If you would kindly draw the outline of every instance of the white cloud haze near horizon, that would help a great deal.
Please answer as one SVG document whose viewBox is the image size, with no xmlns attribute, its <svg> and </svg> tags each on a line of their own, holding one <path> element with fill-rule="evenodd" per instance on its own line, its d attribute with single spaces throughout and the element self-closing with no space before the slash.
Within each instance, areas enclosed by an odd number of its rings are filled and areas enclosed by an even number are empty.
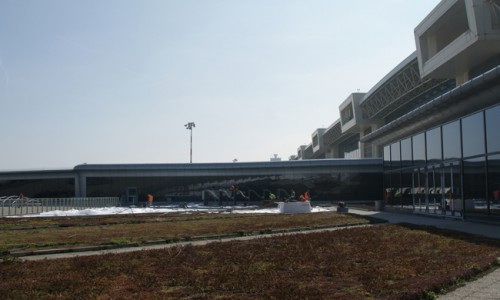
<svg viewBox="0 0 500 300">
<path fill-rule="evenodd" d="M 189 132 L 183 125 L 189 122 L 197 123 L 193 131 L 193 162 L 268 161 L 275 153 L 285 160 L 296 153 L 297 147 L 311 142 L 311 134 L 317 128 L 330 126 L 338 117 L 338 105 L 354 92 L 366 92 L 393 68 L 415 50 L 413 30 L 440 1 L 401 1 L 265 0 L 181 0 L 118 0 L 98 1 L 48 0 L 44 1 L 2 0 L 0 6 L 0 170 L 69 168 L 82 163 L 189 163 Z"/>
</svg>

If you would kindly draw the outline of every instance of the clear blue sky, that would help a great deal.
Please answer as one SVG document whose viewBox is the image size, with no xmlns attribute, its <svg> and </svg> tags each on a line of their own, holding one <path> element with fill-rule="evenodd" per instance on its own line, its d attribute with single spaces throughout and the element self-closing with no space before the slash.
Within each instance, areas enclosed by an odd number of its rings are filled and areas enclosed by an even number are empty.
<svg viewBox="0 0 500 300">
<path fill-rule="evenodd" d="M 311 134 L 317 127 L 327 127 L 338 118 L 338 105 L 353 92 L 366 92 L 415 49 L 413 29 L 440 1 L 363 0 L 359 1 L 314 0 L 84 0 L 0 0 L 0 170 L 68 168 L 83 163 L 189 163 L 189 132 L 183 125 L 189 122 L 197 123 L 193 131 L 193 162 L 267 161 L 275 153 L 284 159 L 296 153 L 297 146 L 311 143 Z"/>
</svg>

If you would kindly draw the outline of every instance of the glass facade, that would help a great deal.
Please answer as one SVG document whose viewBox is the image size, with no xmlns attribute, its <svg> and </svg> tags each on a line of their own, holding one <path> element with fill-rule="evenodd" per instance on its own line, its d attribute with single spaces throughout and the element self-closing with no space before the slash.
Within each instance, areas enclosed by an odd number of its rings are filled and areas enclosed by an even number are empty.
<svg viewBox="0 0 500 300">
<path fill-rule="evenodd" d="M 442 157 L 441 136 L 441 129 L 440 127 L 432 129 L 426 132 L 426 141 L 427 161 L 428 163 L 437 162 L 441 161 Z"/>
<path fill-rule="evenodd" d="M 412 142 L 411 138 L 408 138 L 401 141 L 401 163 L 403 168 L 406 167 L 412 166 Z"/>
<path fill-rule="evenodd" d="M 495 154 L 497 155 L 492 155 L 488 157 L 488 171 L 487 175 L 488 179 L 488 198 L 490 206 L 490 212 L 497 215 L 500 215 L 500 154 Z"/>
<path fill-rule="evenodd" d="M 500 105 L 498 105 L 428 130 L 392 143 L 383 147 L 392 155 L 384 156 L 384 190 L 387 195 L 386 199 L 389 205 L 405 206 L 419 212 L 448 215 L 459 217 L 493 215 L 500 215 Z M 401 145 L 401 153 L 392 154 L 398 144 Z"/>
<path fill-rule="evenodd" d="M 396 143 L 391 144 L 391 168 L 393 169 L 397 169 L 401 168 L 401 159 L 400 142 L 396 142 Z"/>
<path fill-rule="evenodd" d="M 451 123 L 443 125 L 442 129 L 443 149 L 443 155 L 444 160 L 451 160 L 460 159 L 462 155 L 461 154 L 461 138 L 460 121 L 456 121 Z"/>
<path fill-rule="evenodd" d="M 500 132 L 499 134 L 500 126 L 500 106 L 498 106 L 493 108 L 486 111 L 486 125 L 487 143 L 488 153 L 500 152 Z"/>
<path fill-rule="evenodd" d="M 425 209 L 429 212 L 433 213 L 437 213 L 442 207 L 442 188 L 441 181 L 443 169 L 439 165 L 435 165 L 427 167 L 427 201 Z"/>
<path fill-rule="evenodd" d="M 462 119 L 462 137 L 463 157 L 468 157 L 480 155 L 484 155 L 485 151 L 484 129 L 483 112 L 480 112 Z"/>
<path fill-rule="evenodd" d="M 80 192 L 80 196 L 95 197 L 120 197 L 124 205 L 146 203 L 148 194 L 153 195 L 156 202 L 215 202 L 227 204 L 238 203 L 256 203 L 268 199 L 271 193 L 283 200 L 292 198 L 294 193 L 296 199 L 308 190 L 313 201 L 323 201 L 378 200 L 382 198 L 383 167 L 381 161 L 375 158 L 367 160 L 323 160 L 262 163 L 159 165 L 115 165 L 111 166 L 101 165 L 86 165 L 78 166 L 72 171 L 65 171 L 74 177 L 63 179 L 14 180 L 0 180 L 0 196 L 18 195 L 22 192 L 26 197 L 39 198 L 73 197 Z"/>
<path fill-rule="evenodd" d="M 75 197 L 75 178 L 46 179 L 41 178 L 39 179 L 15 180 L 0 180 L 0 196 L 9 196 L 22 194 L 27 197 L 34 198 L 48 198 L 71 197 Z"/>
<path fill-rule="evenodd" d="M 415 165 L 420 165 L 425 164 L 426 158 L 425 134 L 421 133 L 412 137 L 413 161 Z"/>
<path fill-rule="evenodd" d="M 465 159 L 463 161 L 463 183 L 464 187 L 463 191 L 464 205 L 465 212 L 483 213 L 487 212 L 488 206 L 485 195 L 486 189 L 486 172 L 485 157 L 475 157 L 477 158 Z"/>
<path fill-rule="evenodd" d="M 370 200 L 380 199 L 380 189 L 382 181 L 381 173 L 333 172 L 329 173 L 313 173 L 269 175 L 223 176 L 142 177 L 87 177 L 87 197 L 117 196 L 123 199 L 128 199 L 127 190 L 132 187 L 137 191 L 138 202 L 145 202 L 148 194 L 152 194 L 156 201 L 172 202 L 187 201 L 203 201 L 208 202 L 227 201 L 248 202 L 265 200 L 269 198 L 269 194 L 273 193 L 279 199 L 289 199 L 293 192 L 297 197 L 307 191 L 308 191 L 314 201 L 329 201 Z"/>
<path fill-rule="evenodd" d="M 385 169 L 389 169 L 391 165 L 391 150 L 389 145 L 383 148 L 383 153 L 384 167 Z"/>
</svg>

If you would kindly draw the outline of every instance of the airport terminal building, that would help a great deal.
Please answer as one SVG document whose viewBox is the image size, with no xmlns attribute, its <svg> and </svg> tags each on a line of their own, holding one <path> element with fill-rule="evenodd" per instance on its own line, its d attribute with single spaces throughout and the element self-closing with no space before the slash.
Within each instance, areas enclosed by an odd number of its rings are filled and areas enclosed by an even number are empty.
<svg viewBox="0 0 500 300">
<path fill-rule="evenodd" d="M 368 93 L 353 93 L 339 106 L 340 118 L 327 128 L 321 128 L 313 131 L 311 144 L 300 146 L 294 159 L 352 158 L 381 157 L 384 163 L 383 198 L 388 205 L 408 207 L 417 212 L 458 216 L 468 216 L 479 215 L 492 216 L 500 212 L 500 1 L 464 0 L 443 0 L 415 29 L 416 51 L 411 54 L 384 77 Z"/>
<path fill-rule="evenodd" d="M 261 201 L 269 199 L 271 194 L 282 200 L 296 198 L 307 191 L 315 201 L 320 202 L 359 200 L 376 200 L 382 197 L 382 160 L 378 159 L 351 160 L 337 159 L 323 160 L 286 161 L 243 163 L 216 163 L 162 164 L 79 165 L 70 170 L 38 171 L 25 171 L 0 173 L 0 194 L 5 195 L 16 195 L 20 193 L 32 198 L 71 197 L 120 197 L 122 205 L 134 205 L 146 203 L 148 194 L 154 195 L 155 202 L 170 203 L 181 203 L 191 201 L 220 204 L 257 204 Z"/>
<path fill-rule="evenodd" d="M 384 200 L 387 205 L 411 209 L 419 213 L 448 215 L 459 217 L 500 215 L 500 0 L 442 0 L 415 29 L 416 50 L 394 68 L 371 89 L 365 93 L 354 93 L 346 97 L 339 108 L 340 118 L 326 128 L 319 128 L 313 131 L 310 144 L 298 146 L 297 154 L 285 162 L 215 164 L 103 165 L 80 165 L 71 170 L 19 172 L 0 172 L 0 195 L 20 193 L 20 186 L 27 190 L 29 180 L 34 193 L 85 196 L 130 196 L 134 191 L 138 195 L 155 192 L 158 197 L 214 197 L 228 186 L 236 186 L 248 196 L 263 197 L 270 192 L 286 196 L 294 190 L 297 194 L 310 189 L 321 200 Z"/>
</svg>

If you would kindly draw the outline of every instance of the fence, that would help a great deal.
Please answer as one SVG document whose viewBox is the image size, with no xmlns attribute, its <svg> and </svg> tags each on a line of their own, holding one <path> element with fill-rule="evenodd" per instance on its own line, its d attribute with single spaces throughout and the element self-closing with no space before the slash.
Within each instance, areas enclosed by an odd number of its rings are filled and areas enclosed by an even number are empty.
<svg viewBox="0 0 500 300">
<path fill-rule="evenodd" d="M 103 197 L 81 198 L 39 198 L 37 199 L 19 196 L 5 196 L 0 198 L 0 216 L 10 216 L 19 215 L 38 214 L 47 211 L 60 210 L 64 211 L 74 209 L 80 209 L 119 206 L 119 197 Z"/>
</svg>

